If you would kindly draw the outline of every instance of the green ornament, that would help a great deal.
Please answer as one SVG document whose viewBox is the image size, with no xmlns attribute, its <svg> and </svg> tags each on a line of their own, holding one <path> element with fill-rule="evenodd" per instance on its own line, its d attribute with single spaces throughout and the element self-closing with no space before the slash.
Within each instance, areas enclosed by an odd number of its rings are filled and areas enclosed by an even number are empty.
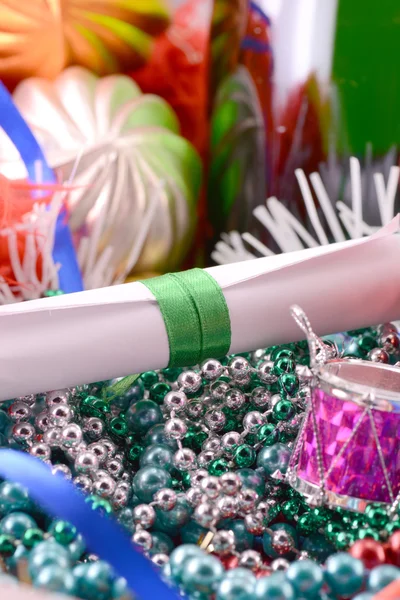
<svg viewBox="0 0 400 600">
<path fill-rule="evenodd" d="M 241 444 L 235 451 L 234 456 L 234 460 L 236 464 L 239 468 L 247 468 L 252 466 L 255 461 L 256 457 L 256 453 L 254 449 L 250 445 L 246 444 Z"/>
<path fill-rule="evenodd" d="M 159 382 L 151 386 L 149 396 L 150 394 L 150 399 L 154 401 L 159 405 L 163 404 L 164 398 L 166 394 L 170 391 L 171 391 L 171 386 L 168 384 L 163 382 Z"/>
<path fill-rule="evenodd" d="M 280 400 L 274 405 L 273 410 L 273 419 L 276 421 L 281 421 L 288 420 L 294 415 L 295 411 L 294 405 L 288 400 Z"/>
<path fill-rule="evenodd" d="M 118 416 L 111 419 L 108 425 L 110 435 L 115 441 L 119 442 L 123 441 L 128 434 L 129 430 L 126 421 L 123 417 Z"/>
<path fill-rule="evenodd" d="M 49 531 L 57 542 L 64 546 L 69 544 L 74 541 L 77 535 L 77 531 L 75 527 L 69 523 L 65 521 L 61 520 L 57 520 L 50 527 Z"/>
<path fill-rule="evenodd" d="M 27 529 L 22 539 L 22 543 L 27 549 L 31 549 L 37 544 L 44 540 L 44 533 L 41 529 L 35 528 Z"/>
<path fill-rule="evenodd" d="M 148 390 L 159 381 L 159 377 L 156 371 L 148 371 L 141 374 L 140 378 L 143 383 L 146 390 Z"/>
<path fill-rule="evenodd" d="M 296 374 L 292 373 L 285 373 L 280 376 L 278 381 L 280 392 L 285 395 L 292 397 L 296 394 L 299 388 L 299 380 Z"/>
<path fill-rule="evenodd" d="M 209 464 L 208 469 L 209 474 L 215 476 L 219 476 L 228 471 L 229 469 L 229 465 L 228 461 L 222 458 L 219 458 L 214 460 Z"/>
<path fill-rule="evenodd" d="M 129 462 L 134 468 L 138 468 L 139 464 L 139 460 L 141 455 L 143 451 L 143 447 L 141 445 L 137 444 L 133 444 L 129 449 L 126 454 L 126 457 Z"/>
<path fill-rule="evenodd" d="M 177 380 L 179 376 L 183 371 L 183 369 L 179 367 L 170 367 L 163 369 L 161 372 L 165 379 L 170 382 L 173 382 Z"/>
<path fill-rule="evenodd" d="M 261 426 L 257 433 L 257 437 L 258 441 L 263 443 L 264 446 L 269 446 L 275 444 L 278 440 L 278 436 L 275 431 L 275 427 L 272 423 L 268 423 Z"/>
<path fill-rule="evenodd" d="M 274 364 L 272 372 L 278 377 L 285 373 L 294 373 L 295 371 L 296 365 L 295 361 L 291 358 L 287 356 L 282 356 L 274 362 Z"/>
</svg>

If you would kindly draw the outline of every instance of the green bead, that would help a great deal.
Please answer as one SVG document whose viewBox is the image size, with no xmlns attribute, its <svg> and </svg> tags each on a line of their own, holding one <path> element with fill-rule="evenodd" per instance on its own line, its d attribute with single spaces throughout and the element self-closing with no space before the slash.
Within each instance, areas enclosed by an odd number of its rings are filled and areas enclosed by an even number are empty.
<svg viewBox="0 0 400 600">
<path fill-rule="evenodd" d="M 365 513 L 368 524 L 372 527 L 381 529 L 385 527 L 389 520 L 389 517 L 385 508 L 381 506 L 369 505 L 367 508 Z"/>
<path fill-rule="evenodd" d="M 144 446 L 156 444 L 165 444 L 175 449 L 177 448 L 177 444 L 175 440 L 168 439 L 165 433 L 165 428 L 164 423 L 160 423 L 153 426 L 146 434 L 143 441 L 142 436 L 137 436 L 140 438 L 135 441 L 142 443 L 142 441 Z"/>
<path fill-rule="evenodd" d="M 272 351 L 271 355 L 271 359 L 272 361 L 276 361 L 284 357 L 290 359 L 294 359 L 295 357 L 294 353 L 291 349 L 283 347 L 277 347 Z"/>
<path fill-rule="evenodd" d="M 19 484 L 12 482 L 5 481 L 0 484 L 0 511 L 3 515 L 11 511 L 28 511 L 32 510 L 33 505 L 25 488 Z"/>
<path fill-rule="evenodd" d="M 14 537 L 10 535 L 4 534 L 0 534 L 0 555 L 6 558 L 7 558 L 13 555 L 16 549 L 16 542 Z"/>
<path fill-rule="evenodd" d="M 316 560 L 320 563 L 324 563 L 330 555 L 335 554 L 335 548 L 332 543 L 327 540 L 323 535 L 317 532 L 318 533 L 313 533 L 306 537 L 302 541 L 301 550 L 305 551 L 312 559 Z"/>
<path fill-rule="evenodd" d="M 53 297 L 57 296 L 64 295 L 64 292 L 61 290 L 45 290 L 43 293 L 43 297 Z"/>
<path fill-rule="evenodd" d="M 375 348 L 377 345 L 377 338 L 367 334 L 361 337 L 357 342 L 359 347 L 363 352 L 367 353 L 371 350 Z"/>
<path fill-rule="evenodd" d="M 254 535 L 248 532 L 244 524 L 244 521 L 240 519 L 236 520 L 229 520 L 222 522 L 223 528 L 225 530 L 232 530 L 235 540 L 235 547 L 238 552 L 242 552 L 247 549 L 251 549 L 254 544 Z"/>
<path fill-rule="evenodd" d="M 204 555 L 203 551 L 197 546 L 192 544 L 184 544 L 176 547 L 172 552 L 170 556 L 169 566 L 171 571 L 171 577 L 175 583 L 181 583 L 182 577 L 187 563 L 191 558 L 196 557 L 200 557 Z"/>
<path fill-rule="evenodd" d="M 374 539 L 378 542 L 380 540 L 380 536 L 379 531 L 376 530 L 371 527 L 364 527 L 366 528 L 359 529 L 356 533 L 358 539 L 363 539 L 370 538 Z"/>
<path fill-rule="evenodd" d="M 273 445 L 265 447 L 260 451 L 257 457 L 257 466 L 265 471 L 266 474 L 271 475 L 278 471 L 285 475 L 289 464 L 291 454 L 291 450 L 285 445 L 281 443 L 277 443 Z"/>
<path fill-rule="evenodd" d="M 286 573 L 286 578 L 292 585 L 300 598 L 315 598 L 319 593 L 324 583 L 324 574 L 322 568 L 318 564 L 313 561 L 307 559 L 305 560 L 293 562 L 289 567 Z"/>
<path fill-rule="evenodd" d="M 0 530 L 2 533 L 10 535 L 18 539 L 22 539 L 27 529 L 34 528 L 38 527 L 34 519 L 25 513 L 21 512 L 13 512 L 3 518 L 0 522 Z"/>
<path fill-rule="evenodd" d="M 110 502 L 104 498 L 99 497 L 95 495 L 91 495 L 85 498 L 85 502 L 89 504 L 93 510 L 97 511 L 101 514 L 108 515 L 112 514 L 113 510 Z"/>
<path fill-rule="evenodd" d="M 291 358 L 286 356 L 282 356 L 276 360 L 273 367 L 272 371 L 275 375 L 279 377 L 283 374 L 290 373 L 294 373 L 295 371 L 296 365 L 295 361 Z"/>
<path fill-rule="evenodd" d="M 264 526 L 267 526 L 273 521 L 277 518 L 280 512 L 280 507 L 278 503 L 269 506 L 268 512 L 263 518 L 263 522 Z"/>
<path fill-rule="evenodd" d="M 163 511 L 159 509 L 156 509 L 156 520 L 154 524 L 154 529 L 172 536 L 172 537 L 176 536 L 177 531 L 180 531 L 181 527 L 187 524 L 190 520 L 193 510 L 184 496 L 178 496 L 175 507 L 169 511 Z"/>
<path fill-rule="evenodd" d="M 108 425 L 110 436 L 118 442 L 123 441 L 129 432 L 128 426 L 125 419 L 119 416 L 111 419 Z"/>
<path fill-rule="evenodd" d="M 134 494 L 143 502 L 147 503 L 152 501 L 154 495 L 159 489 L 171 487 L 172 482 L 171 479 L 171 475 L 166 470 L 159 467 L 151 466 L 146 466 L 138 471 L 134 477 L 132 485 Z"/>
<path fill-rule="evenodd" d="M 292 373 L 285 373 L 279 377 L 278 381 L 280 392 L 291 397 L 295 396 L 299 388 L 299 380 L 296 374 Z"/>
<path fill-rule="evenodd" d="M 150 389 L 150 399 L 154 401 L 159 405 L 163 404 L 164 398 L 167 393 L 171 391 L 171 386 L 166 383 L 162 382 L 161 382 L 154 384 Z"/>
<path fill-rule="evenodd" d="M 132 466 L 136 468 L 139 464 L 139 460 L 141 456 L 143 451 L 143 447 L 142 446 L 138 444 L 133 444 L 129 449 L 126 454 L 126 457 L 129 462 Z"/>
<path fill-rule="evenodd" d="M 356 538 L 355 534 L 352 532 L 343 531 L 336 534 L 332 540 L 332 541 L 338 550 L 345 550 L 355 542 Z"/>
<path fill-rule="evenodd" d="M 177 380 L 180 374 L 182 373 L 183 369 L 178 367 L 170 367 L 162 370 L 161 372 L 164 377 L 167 381 L 173 382 Z"/>
<path fill-rule="evenodd" d="M 41 529 L 35 528 L 27 529 L 22 539 L 22 543 L 27 549 L 31 549 L 39 543 L 43 541 L 44 537 L 44 533 Z"/>
<path fill-rule="evenodd" d="M 193 426 L 189 427 L 184 439 L 184 446 L 189 448 L 195 451 L 200 451 L 204 442 L 208 438 L 207 434 L 203 431 L 198 429 L 197 427 Z"/>
<path fill-rule="evenodd" d="M 112 594 L 113 586 L 116 582 L 116 578 L 110 566 L 103 561 L 99 561 L 83 564 L 79 564 L 73 568 L 73 575 L 75 579 L 75 586 L 76 588 L 75 595 L 86 600 L 109 600 Z"/>
<path fill-rule="evenodd" d="M 159 381 L 159 377 L 157 373 L 154 371 L 150 371 L 142 373 L 140 378 L 143 383 L 146 390 L 148 390 Z"/>
<path fill-rule="evenodd" d="M 307 512 L 300 516 L 297 522 L 297 527 L 299 534 L 305 536 L 309 535 L 314 532 L 318 531 L 319 527 L 318 519 L 316 519 L 311 511 Z"/>
<path fill-rule="evenodd" d="M 322 527 L 331 521 L 332 517 L 332 512 L 328 509 L 324 507 L 318 507 L 311 510 L 312 514 L 318 528 Z"/>
<path fill-rule="evenodd" d="M 234 454 L 234 460 L 236 464 L 239 468 L 247 468 L 252 466 L 255 461 L 256 457 L 256 453 L 254 449 L 250 445 L 246 444 L 239 445 Z"/>
<path fill-rule="evenodd" d="M 398 519 L 397 519 L 390 522 L 385 526 L 385 530 L 389 535 L 393 533 L 395 531 L 400 530 L 400 520 Z"/>
<path fill-rule="evenodd" d="M 295 517 L 300 513 L 301 509 L 301 504 L 296 500 L 286 500 L 281 506 L 281 511 L 284 516 L 289 520 L 294 520 Z"/>
<path fill-rule="evenodd" d="M 142 468 L 148 466 L 155 466 L 160 467 L 170 472 L 174 468 L 173 461 L 174 451 L 170 446 L 158 444 L 146 447 L 142 454 L 140 458 L 140 467 Z"/>
<path fill-rule="evenodd" d="M 229 469 L 229 465 L 228 461 L 222 458 L 219 458 L 214 460 L 209 464 L 208 469 L 209 474 L 215 476 L 219 476 L 228 471 Z"/>
<path fill-rule="evenodd" d="M 58 520 L 53 522 L 49 530 L 49 531 L 53 536 L 56 541 L 64 546 L 68 545 L 75 539 L 77 535 L 77 531 L 75 527 L 69 523 L 62 520 Z"/>
<path fill-rule="evenodd" d="M 339 553 L 331 556 L 327 559 L 325 567 L 325 577 L 330 587 L 336 595 L 349 597 L 358 592 L 361 588 L 363 584 L 365 570 L 362 561 L 357 559 L 346 553 Z"/>
<path fill-rule="evenodd" d="M 162 422 L 162 413 L 158 405 L 154 402 L 150 400 L 141 400 L 130 406 L 126 414 L 126 420 L 130 431 L 143 435 L 144 434 L 155 425 Z"/>
<path fill-rule="evenodd" d="M 257 433 L 257 437 L 258 441 L 263 443 L 265 447 L 266 446 L 270 446 L 274 444 L 278 441 L 278 437 L 275 430 L 275 425 L 271 424 L 272 423 L 268 423 L 261 426 Z"/>
<path fill-rule="evenodd" d="M 182 527 L 181 532 L 181 540 L 183 544 L 193 544 L 200 545 L 208 531 L 209 530 L 199 525 L 194 521 L 190 520 L 187 524 Z"/>
<path fill-rule="evenodd" d="M 334 522 L 330 522 L 325 526 L 324 531 L 325 536 L 331 541 L 335 540 L 338 534 L 343 532 L 343 527 L 341 524 Z"/>
<path fill-rule="evenodd" d="M 79 411 L 82 416 L 90 417 L 94 417 L 104 419 L 105 415 L 109 413 L 110 409 L 108 403 L 95 396 L 88 396 L 82 400 L 79 406 Z"/>
<path fill-rule="evenodd" d="M 153 541 L 152 546 L 150 550 L 150 554 L 152 555 L 161 553 L 169 555 L 174 549 L 174 544 L 170 536 L 162 532 L 158 531 L 152 531 L 152 537 Z"/>
<path fill-rule="evenodd" d="M 295 409 L 292 403 L 288 400 L 280 400 L 274 405 L 272 413 L 274 421 L 278 422 L 279 421 L 289 420 L 295 413 Z"/>
</svg>

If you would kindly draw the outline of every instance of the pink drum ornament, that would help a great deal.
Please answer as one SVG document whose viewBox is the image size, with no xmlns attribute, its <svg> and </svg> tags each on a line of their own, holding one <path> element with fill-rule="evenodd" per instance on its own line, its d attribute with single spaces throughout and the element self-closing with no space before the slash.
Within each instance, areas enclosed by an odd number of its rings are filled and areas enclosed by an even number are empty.
<svg viewBox="0 0 400 600">
<path fill-rule="evenodd" d="M 323 351 L 319 340 L 314 336 L 311 341 L 317 345 L 319 351 L 312 369 L 313 373 L 312 388 L 309 408 L 295 445 L 287 475 L 288 483 L 304 495 L 310 503 L 337 506 L 362 512 L 370 502 L 394 504 L 400 491 L 400 369 L 387 365 L 359 360 L 338 359 L 317 361 Z"/>
</svg>

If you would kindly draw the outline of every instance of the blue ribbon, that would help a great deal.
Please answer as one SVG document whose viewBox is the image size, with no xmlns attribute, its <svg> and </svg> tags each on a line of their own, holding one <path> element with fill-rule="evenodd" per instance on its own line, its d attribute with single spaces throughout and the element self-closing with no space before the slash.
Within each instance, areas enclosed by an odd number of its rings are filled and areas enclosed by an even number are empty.
<svg viewBox="0 0 400 600">
<path fill-rule="evenodd" d="M 5 87 L 0 81 L 0 125 L 18 150 L 27 170 L 29 179 L 36 183 L 36 173 L 35 164 L 40 163 L 42 167 L 43 183 L 56 183 L 56 178 L 54 172 L 49 166 L 42 150 L 35 137 L 14 103 L 11 96 Z M 59 279 L 60 288 L 66 293 L 83 291 L 83 284 L 71 235 L 68 225 L 65 210 L 61 211 L 56 224 L 55 241 L 53 251 L 53 258 L 55 262 L 60 264 Z"/>
<path fill-rule="evenodd" d="M 113 519 L 102 515 L 95 511 L 85 502 L 84 497 L 70 482 L 61 476 L 52 474 L 49 466 L 41 461 L 25 453 L 9 449 L 0 449 L 0 476 L 19 483 L 27 489 L 30 496 L 54 516 L 72 523 L 83 537 L 89 549 L 112 566 L 117 574 L 125 578 L 131 591 L 143 600 L 177 600 L 179 595 L 161 579 L 149 560 L 136 549 L 129 538 Z"/>
</svg>

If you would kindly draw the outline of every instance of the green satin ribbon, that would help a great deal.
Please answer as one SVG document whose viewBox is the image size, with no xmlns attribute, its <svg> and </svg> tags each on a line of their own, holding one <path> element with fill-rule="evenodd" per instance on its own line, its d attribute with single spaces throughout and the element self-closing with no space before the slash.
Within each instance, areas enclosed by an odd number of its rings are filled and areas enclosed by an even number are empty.
<svg viewBox="0 0 400 600">
<path fill-rule="evenodd" d="M 169 367 L 196 365 L 207 358 L 213 357 L 218 358 L 227 354 L 231 344 L 231 328 L 229 311 L 222 291 L 216 280 L 205 271 L 200 269 L 193 269 L 185 272 L 163 275 L 163 276 L 141 281 L 154 295 L 158 303 L 167 331 L 170 352 Z"/>
</svg>

